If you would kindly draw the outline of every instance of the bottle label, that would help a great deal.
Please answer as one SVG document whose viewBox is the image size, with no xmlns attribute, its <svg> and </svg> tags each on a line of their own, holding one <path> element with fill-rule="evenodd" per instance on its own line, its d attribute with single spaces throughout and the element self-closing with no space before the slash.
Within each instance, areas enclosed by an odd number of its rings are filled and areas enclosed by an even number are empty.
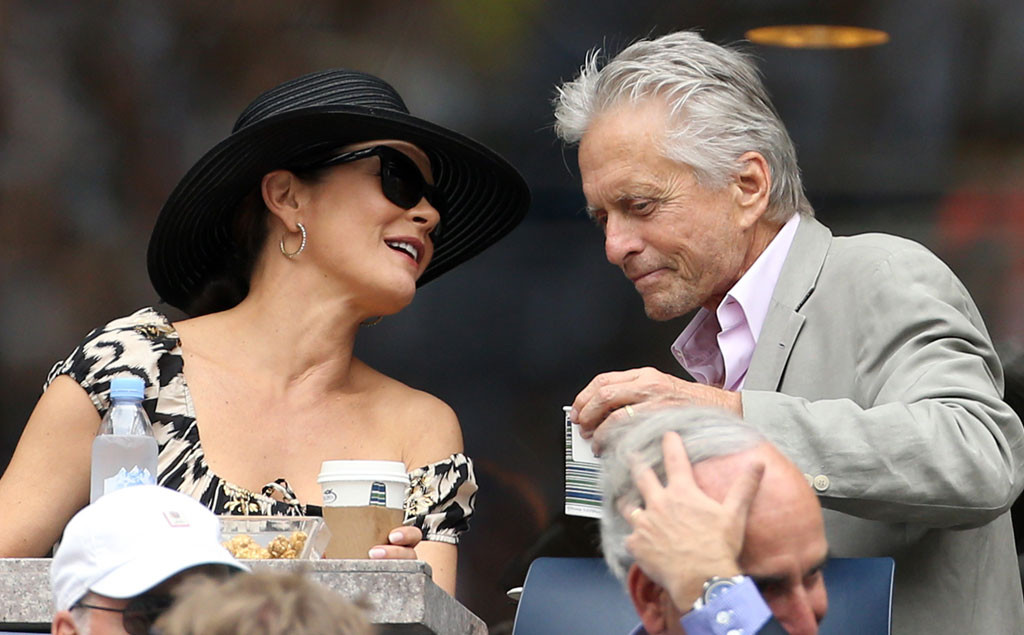
<svg viewBox="0 0 1024 635">
<path fill-rule="evenodd" d="M 103 494 L 107 494 L 126 487 L 138 485 L 156 485 L 155 477 L 150 473 L 148 469 L 140 469 L 137 465 L 128 472 L 122 467 L 117 474 L 104 480 Z"/>
</svg>

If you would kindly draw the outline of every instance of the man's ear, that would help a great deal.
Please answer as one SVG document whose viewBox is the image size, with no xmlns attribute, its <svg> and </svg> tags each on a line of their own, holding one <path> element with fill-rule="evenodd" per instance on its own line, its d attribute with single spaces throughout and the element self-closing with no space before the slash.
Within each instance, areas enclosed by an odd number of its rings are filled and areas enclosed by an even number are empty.
<svg viewBox="0 0 1024 635">
<path fill-rule="evenodd" d="M 299 215 L 299 211 L 305 199 L 307 186 L 298 177 L 288 170 L 275 170 L 264 175 L 261 182 L 261 192 L 264 203 L 271 214 L 275 216 L 292 232 L 298 231 L 296 223 L 302 220 Z"/>
<path fill-rule="evenodd" d="M 740 156 L 737 162 L 739 167 L 734 176 L 735 200 L 740 210 L 742 224 L 746 227 L 751 227 L 759 221 L 767 209 L 772 180 L 771 171 L 764 156 L 760 153 L 751 151 Z"/>
<path fill-rule="evenodd" d="M 665 632 L 667 626 L 667 621 L 663 609 L 662 602 L 663 588 L 651 579 L 634 563 L 630 568 L 627 574 L 627 587 L 635 609 L 646 631 L 652 635 Z"/>
<path fill-rule="evenodd" d="M 73 618 L 69 610 L 62 610 L 55 614 L 51 623 L 51 635 L 76 635 L 78 631 Z"/>
</svg>

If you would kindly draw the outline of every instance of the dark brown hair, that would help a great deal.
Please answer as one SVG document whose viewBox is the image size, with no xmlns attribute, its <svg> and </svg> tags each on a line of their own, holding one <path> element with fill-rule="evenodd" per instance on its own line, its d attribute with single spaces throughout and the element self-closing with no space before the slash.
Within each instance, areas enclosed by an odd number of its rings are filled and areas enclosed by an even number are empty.
<svg viewBox="0 0 1024 635">
<path fill-rule="evenodd" d="M 254 268 L 267 241 L 269 230 L 269 212 L 262 198 L 262 187 L 258 184 L 238 204 L 232 214 L 229 225 L 230 229 L 231 249 L 225 254 L 226 265 L 221 273 L 208 279 L 189 304 L 182 308 L 192 317 L 226 310 L 235 306 L 247 297 Z M 320 181 L 330 168 L 303 167 L 290 170 L 301 180 L 312 183 Z M 309 161 L 296 161 L 297 165 L 310 166 Z"/>
</svg>

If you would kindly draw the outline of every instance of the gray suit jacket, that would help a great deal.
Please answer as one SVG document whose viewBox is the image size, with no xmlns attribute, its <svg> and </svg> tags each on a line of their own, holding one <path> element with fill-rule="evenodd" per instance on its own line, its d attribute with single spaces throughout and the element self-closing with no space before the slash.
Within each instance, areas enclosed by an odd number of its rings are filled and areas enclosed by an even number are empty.
<svg viewBox="0 0 1024 635">
<path fill-rule="evenodd" d="M 935 255 L 912 241 L 880 234 L 833 238 L 829 229 L 811 218 L 802 219 L 782 271 L 741 392 L 745 418 L 756 425 L 810 477 L 825 509 L 826 529 L 832 555 L 846 557 L 890 555 L 895 559 L 893 633 L 1024 633 L 1024 606 L 1008 508 L 1024 486 L 1024 430 L 1019 419 L 1002 400 L 1002 370 L 980 315 L 964 286 Z"/>
</svg>

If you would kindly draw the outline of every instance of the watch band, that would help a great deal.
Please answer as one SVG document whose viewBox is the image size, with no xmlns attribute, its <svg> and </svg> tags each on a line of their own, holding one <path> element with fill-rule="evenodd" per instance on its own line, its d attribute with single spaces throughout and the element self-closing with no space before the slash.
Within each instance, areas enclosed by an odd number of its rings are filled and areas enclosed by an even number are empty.
<svg viewBox="0 0 1024 635">
<path fill-rule="evenodd" d="M 716 598 L 728 592 L 730 588 L 739 584 L 744 580 L 744 575 L 737 575 L 732 577 L 725 577 L 713 576 L 704 582 L 701 596 L 696 599 L 693 605 L 693 610 L 699 610 Z"/>
</svg>

